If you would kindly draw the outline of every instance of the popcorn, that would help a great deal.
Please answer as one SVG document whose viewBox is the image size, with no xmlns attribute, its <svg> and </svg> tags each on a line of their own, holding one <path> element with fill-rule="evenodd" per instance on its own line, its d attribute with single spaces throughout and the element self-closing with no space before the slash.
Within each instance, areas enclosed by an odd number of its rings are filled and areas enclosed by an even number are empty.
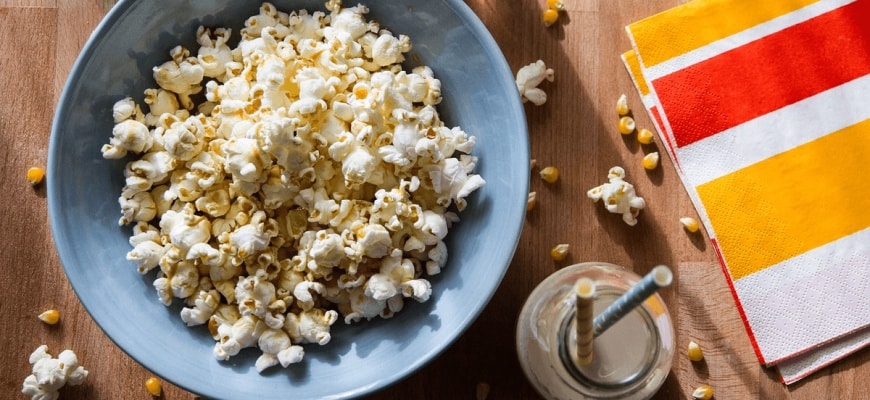
<svg viewBox="0 0 870 400">
<path fill-rule="evenodd" d="M 589 190 L 586 195 L 594 201 L 602 200 L 606 209 L 611 213 L 622 214 L 624 222 L 631 226 L 636 225 L 637 221 L 636 217 L 641 209 L 645 208 L 645 200 L 641 197 L 637 196 L 633 185 L 624 180 L 625 172 L 623 168 L 617 166 L 610 169 L 608 173 L 609 182 Z"/>
<path fill-rule="evenodd" d="M 517 72 L 516 79 L 516 84 L 524 102 L 529 101 L 538 106 L 543 105 L 547 99 L 546 93 L 538 87 L 544 80 L 552 82 L 554 79 L 554 72 L 552 68 L 547 68 L 545 64 L 541 59 L 533 63 L 529 64 L 523 67 Z"/>
<path fill-rule="evenodd" d="M 183 308 L 181 312 L 181 319 L 189 326 L 200 325 L 206 323 L 211 317 L 220 304 L 220 299 L 217 290 L 211 290 L 209 291 L 200 291 L 195 301 L 195 306 L 192 308 Z"/>
<path fill-rule="evenodd" d="M 305 343 L 327 344 L 331 338 L 330 328 L 341 316 L 347 324 L 378 317 L 389 318 L 402 309 L 407 298 L 424 303 L 433 295 L 427 276 L 438 274 L 446 264 L 448 252 L 444 240 L 451 225 L 460 219 L 451 209 L 464 210 L 469 195 L 486 183 L 476 174 L 475 137 L 442 122 L 435 107 L 442 100 L 441 83 L 428 66 L 418 66 L 408 73 L 400 65 L 411 48 L 410 37 L 395 34 L 366 19 L 367 6 L 343 7 L 340 0 L 328 0 L 325 12 L 283 12 L 264 2 L 258 14 L 247 19 L 237 46 L 231 49 L 231 29 L 201 27 L 195 32 L 199 49 L 172 48 L 169 60 L 153 69 L 158 87 L 145 90 L 146 114 L 130 97 L 118 101 L 113 108 L 114 133 L 102 150 L 105 158 L 133 157 L 124 170 L 125 182 L 120 195 L 121 225 L 135 223 L 127 257 L 143 275 L 159 267 L 153 285 L 162 304 L 182 301 L 181 320 L 189 326 L 206 325 L 215 341 L 213 356 L 226 361 L 244 348 L 257 347 L 262 353 L 255 363 L 258 370 L 301 362 Z"/>
<path fill-rule="evenodd" d="M 294 363 L 298 363 L 303 359 L 304 351 L 301 346 L 294 345 L 286 331 L 280 328 L 271 328 L 265 330 L 258 339 L 258 346 L 263 353 L 255 362 L 255 366 L 259 373 L 270 367 L 279 364 L 284 367 Z"/>
<path fill-rule="evenodd" d="M 317 343 L 321 345 L 327 344 L 331 339 L 329 327 L 335 323 L 338 317 L 338 313 L 335 310 L 311 309 L 297 313 L 288 313 L 285 320 L 284 329 L 290 336 L 293 341 L 297 343 Z"/>
<path fill-rule="evenodd" d="M 176 46 L 170 52 L 172 60 L 166 62 L 159 66 L 153 68 L 153 76 L 158 85 L 164 89 L 175 93 L 178 97 L 181 104 L 184 108 L 189 110 L 193 108 L 193 102 L 189 96 L 199 93 L 202 89 L 201 82 L 204 76 L 204 70 L 195 58 L 189 58 L 189 51 L 181 46 Z"/>
<path fill-rule="evenodd" d="M 147 126 L 140 122 L 135 120 L 128 119 L 117 123 L 113 129 L 113 136 L 109 144 L 104 145 L 101 150 L 104 158 L 111 159 L 123 158 L 128 151 L 140 153 L 151 147 L 153 140 Z"/>
<path fill-rule="evenodd" d="M 32 374 L 24 379 L 22 393 L 34 400 L 54 400 L 59 398 L 59 390 L 66 385 L 74 386 L 82 384 L 89 372 L 83 367 L 79 365 L 76 354 L 70 350 L 65 350 L 60 353 L 57 358 L 53 358 L 47 351 L 47 345 L 41 345 L 29 356 L 29 361 L 32 366 Z"/>
</svg>

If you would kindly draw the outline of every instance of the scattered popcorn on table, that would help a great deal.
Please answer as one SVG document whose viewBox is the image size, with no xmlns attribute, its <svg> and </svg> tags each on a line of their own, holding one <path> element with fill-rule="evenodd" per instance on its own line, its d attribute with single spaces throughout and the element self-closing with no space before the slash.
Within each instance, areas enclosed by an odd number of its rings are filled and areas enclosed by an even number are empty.
<svg viewBox="0 0 870 400">
<path fill-rule="evenodd" d="M 32 374 L 27 377 L 23 383 L 22 393 L 34 400 L 54 400 L 59 398 L 59 390 L 66 385 L 75 386 L 81 384 L 89 373 L 84 367 L 79 365 L 76 354 L 70 350 L 65 350 L 60 353 L 57 358 L 53 358 L 47 351 L 47 345 L 41 345 L 29 356 L 29 361 L 32 366 Z"/>
<path fill-rule="evenodd" d="M 679 219 L 679 220 L 684 227 L 687 231 L 693 233 L 698 231 L 700 227 L 699 222 L 695 219 L 691 217 L 683 217 Z"/>
<path fill-rule="evenodd" d="M 567 256 L 569 251 L 569 244 L 558 244 L 550 250 L 550 254 L 551 258 L 555 261 L 560 261 L 564 260 Z"/>
<path fill-rule="evenodd" d="M 60 315 L 59 311 L 54 309 L 50 309 L 45 311 L 38 316 L 40 320 L 49 325 L 56 325 L 59 321 Z"/>
<path fill-rule="evenodd" d="M 557 167 L 549 166 L 544 168 L 539 172 L 540 176 L 545 182 L 550 183 L 554 183 L 558 180 L 559 176 L 559 171 Z"/>
<path fill-rule="evenodd" d="M 526 211 L 531 211 L 536 205 L 536 192 L 532 191 L 528 193 L 527 205 L 526 206 Z"/>
<path fill-rule="evenodd" d="M 45 176 L 45 172 L 43 168 L 37 167 L 32 167 L 27 170 L 26 175 L 28 182 L 33 186 L 40 184 L 43 180 Z"/>
<path fill-rule="evenodd" d="M 637 216 L 641 209 L 645 208 L 646 203 L 644 199 L 636 195 L 633 185 L 625 181 L 625 172 L 623 168 L 616 166 L 609 170 L 608 175 L 609 182 L 589 190 L 586 195 L 594 201 L 602 200 L 605 207 L 610 213 L 622 214 L 624 220 L 628 225 L 633 226 L 637 224 Z"/>
<path fill-rule="evenodd" d="M 534 63 L 524 66 L 517 72 L 516 79 L 516 84 L 524 102 L 529 101 L 538 106 L 543 105 L 547 99 L 546 93 L 537 86 L 545 80 L 552 82 L 554 79 L 554 72 L 552 68 L 547 68 L 545 64 L 541 59 Z"/>
<path fill-rule="evenodd" d="M 628 104 L 626 94 L 621 94 L 616 103 L 616 111 L 619 116 L 624 116 L 630 114 L 630 108 Z"/>
<path fill-rule="evenodd" d="M 162 394 L 162 383 L 158 378 L 154 377 L 149 377 L 145 382 L 145 386 L 146 390 L 151 396 L 158 397 Z"/>
<path fill-rule="evenodd" d="M 101 148 L 105 158 L 139 157 L 125 165 L 119 224 L 134 224 L 127 257 L 142 275 L 158 268 L 154 285 L 159 301 L 168 306 L 176 299 L 182 299 L 181 319 L 189 326 L 205 325 L 216 342 L 212 354 L 224 361 L 250 346 L 262 352 L 255 365 L 259 372 L 279 364 L 284 367 L 304 359 L 303 343 L 327 344 L 331 340 L 330 327 L 341 318 L 346 323 L 393 316 L 408 301 L 427 302 L 433 291 L 427 276 L 438 274 L 447 262 L 446 234 L 467 204 L 466 197 L 486 183 L 474 172 L 478 159 L 471 154 L 476 140 L 458 127 L 446 127 L 435 107 L 441 100 L 441 83 L 428 66 L 403 71 L 401 64 L 412 47 L 409 37 L 395 34 L 366 19 L 367 6 L 344 7 L 336 0 L 326 2 L 327 11 L 280 12 L 270 3 L 263 3 L 258 14 L 247 19 L 237 48 L 230 48 L 231 31 L 225 28 L 197 29 L 198 51 L 177 46 L 170 51 L 171 59 L 152 70 L 159 88 L 145 90 L 146 113 L 130 98 L 120 99 L 112 109 L 115 126 L 108 144 Z M 530 90 L 548 75 L 545 69 L 542 76 L 526 74 Z"/>
<path fill-rule="evenodd" d="M 642 160 L 642 166 L 647 170 L 651 170 L 655 169 L 659 165 L 659 161 L 660 157 L 658 152 L 652 152 L 645 155 Z"/>
</svg>

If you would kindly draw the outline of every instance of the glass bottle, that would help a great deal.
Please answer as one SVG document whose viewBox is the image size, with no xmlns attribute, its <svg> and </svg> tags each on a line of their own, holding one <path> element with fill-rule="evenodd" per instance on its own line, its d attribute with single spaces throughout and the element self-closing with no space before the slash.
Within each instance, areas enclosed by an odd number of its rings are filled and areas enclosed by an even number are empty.
<svg viewBox="0 0 870 400">
<path fill-rule="evenodd" d="M 577 264 L 561 269 L 548 277 L 533 290 L 520 313 L 517 328 L 517 350 L 521 366 L 526 376 L 540 394 L 549 399 L 649 399 L 662 385 L 670 371 L 675 347 L 675 333 L 670 315 L 664 302 L 658 294 L 654 294 L 599 336 L 593 340 L 593 359 L 589 365 L 581 365 L 576 356 L 576 331 L 574 313 L 574 285 L 580 277 L 588 277 L 596 282 L 596 296 L 594 302 L 594 315 L 599 314 L 642 278 L 623 267 L 607 263 L 591 262 Z"/>
</svg>

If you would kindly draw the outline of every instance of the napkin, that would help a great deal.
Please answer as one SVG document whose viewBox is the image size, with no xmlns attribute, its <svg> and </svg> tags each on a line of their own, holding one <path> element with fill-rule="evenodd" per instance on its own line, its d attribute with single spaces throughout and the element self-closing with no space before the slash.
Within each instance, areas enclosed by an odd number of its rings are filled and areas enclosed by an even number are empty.
<svg viewBox="0 0 870 400">
<path fill-rule="evenodd" d="M 694 0 L 625 27 L 633 46 L 622 57 L 667 153 L 671 157 L 709 235 L 758 358 L 765 366 L 776 366 L 787 385 L 870 344 L 870 177 L 870 26 L 870 1 L 748 0 Z"/>
</svg>

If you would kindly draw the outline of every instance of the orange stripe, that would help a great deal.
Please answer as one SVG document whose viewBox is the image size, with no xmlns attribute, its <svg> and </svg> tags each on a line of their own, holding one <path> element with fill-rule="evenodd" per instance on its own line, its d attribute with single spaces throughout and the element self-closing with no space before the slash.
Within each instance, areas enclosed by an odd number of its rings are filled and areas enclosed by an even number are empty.
<svg viewBox="0 0 870 400">
<path fill-rule="evenodd" d="M 640 64 L 635 51 L 634 50 L 630 50 L 622 54 L 622 57 L 630 75 L 641 96 L 645 96 L 649 95 L 649 88 L 645 78 L 641 70 Z"/>
<path fill-rule="evenodd" d="M 867 45 L 867 39 L 870 35 L 870 23 L 856 21 L 857 16 L 870 16 L 870 0 L 862 0 L 841 7 L 653 81 L 654 86 L 678 147 L 683 147 L 750 120 L 870 73 L 870 49 Z"/>
<path fill-rule="evenodd" d="M 697 187 L 697 191 L 704 205 L 728 265 L 732 279 L 736 280 L 825 244 L 870 227 L 870 180 L 864 176 L 870 155 L 870 119 L 868 119 Z"/>
<path fill-rule="evenodd" d="M 636 49 L 640 55 L 644 66 L 650 67 L 762 23 L 812 4 L 818 0 L 763 1 L 752 0 L 695 0 L 631 24 L 628 28 L 635 41 Z"/>
</svg>

